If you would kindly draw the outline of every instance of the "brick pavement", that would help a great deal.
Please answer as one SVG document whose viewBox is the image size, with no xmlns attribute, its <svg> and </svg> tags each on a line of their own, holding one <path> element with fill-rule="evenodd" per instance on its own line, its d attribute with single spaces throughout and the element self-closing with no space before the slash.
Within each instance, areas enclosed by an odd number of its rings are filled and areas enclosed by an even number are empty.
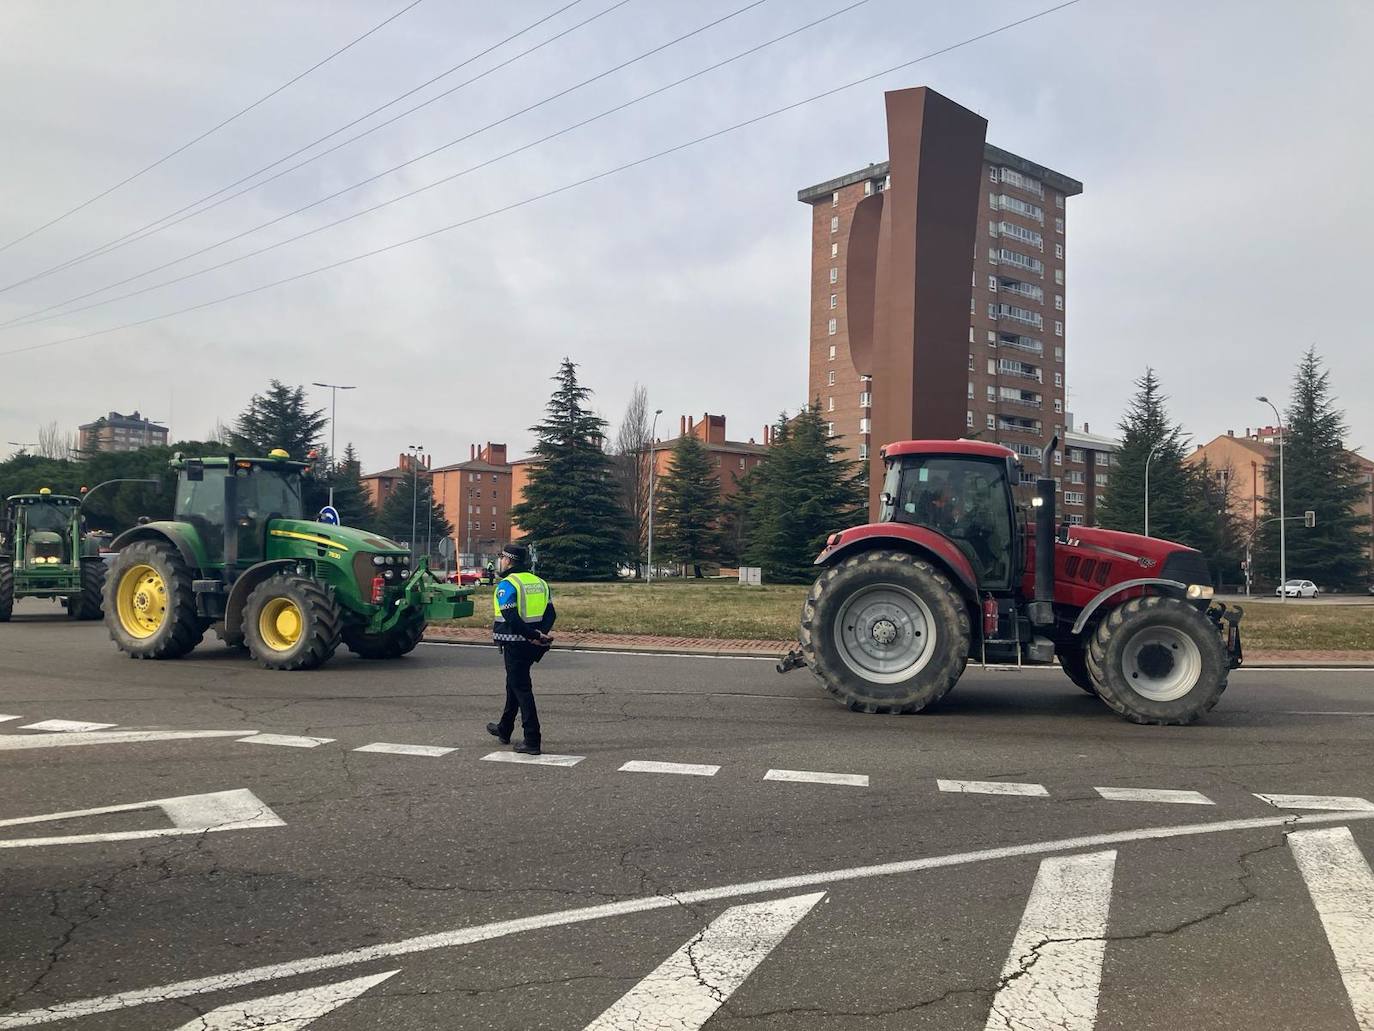
<svg viewBox="0 0 1374 1031">
<path fill-rule="evenodd" d="M 778 640 L 724 640 L 648 635 L 622 635 L 593 632 L 558 633 L 556 647 L 574 650 L 664 652 L 721 656 L 777 658 L 795 646 L 795 642 Z M 1326 666 L 1374 667 L 1374 651 L 1272 651 L 1246 650 L 1246 665 Z M 490 631 L 485 627 L 431 627 L 426 634 L 427 641 L 481 644 L 490 642 Z"/>
</svg>

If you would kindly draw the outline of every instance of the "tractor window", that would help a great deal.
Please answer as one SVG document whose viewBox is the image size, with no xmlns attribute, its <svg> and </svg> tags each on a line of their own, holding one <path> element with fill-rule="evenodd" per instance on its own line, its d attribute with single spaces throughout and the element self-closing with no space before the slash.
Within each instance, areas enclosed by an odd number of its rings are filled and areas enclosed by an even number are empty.
<svg viewBox="0 0 1374 1031">
<path fill-rule="evenodd" d="M 250 477 L 239 478 L 239 499 L 241 510 L 246 506 L 250 510 L 240 514 L 248 514 L 254 518 L 264 519 L 269 517 L 295 519 L 302 519 L 303 506 L 300 494 L 300 478 L 294 473 L 281 473 L 258 467 Z"/>
<path fill-rule="evenodd" d="M 179 483 L 176 501 L 175 519 L 189 523 L 194 527 L 205 549 L 208 560 L 213 563 L 222 561 L 224 552 L 224 487 L 226 470 L 222 468 L 206 467 L 200 480 L 190 480 L 183 474 Z"/>
<path fill-rule="evenodd" d="M 1012 532 L 1010 495 L 1004 463 L 964 458 L 916 456 L 903 461 L 894 519 L 932 528 L 949 538 L 971 562 L 980 587 L 1008 588 L 1012 574 Z"/>
<path fill-rule="evenodd" d="M 27 526 L 30 531 L 43 530 L 49 530 L 64 533 L 68 528 L 70 520 L 70 513 L 69 509 L 51 503 L 41 502 L 27 507 Z"/>
</svg>

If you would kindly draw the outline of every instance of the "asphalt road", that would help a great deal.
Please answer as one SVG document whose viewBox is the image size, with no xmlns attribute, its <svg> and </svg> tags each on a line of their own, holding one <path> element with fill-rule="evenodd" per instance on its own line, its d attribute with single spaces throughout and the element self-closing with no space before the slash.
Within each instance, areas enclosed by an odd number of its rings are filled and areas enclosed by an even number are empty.
<svg viewBox="0 0 1374 1031">
<path fill-rule="evenodd" d="M 854 716 L 827 700 L 804 671 L 779 677 L 765 661 L 554 653 L 535 672 L 547 749 L 570 766 L 483 761 L 500 747 L 482 729 L 501 701 L 498 657 L 492 649 L 428 644 L 400 663 L 364 663 L 343 652 L 317 673 L 267 672 L 211 641 L 181 662 L 137 663 L 117 654 L 100 625 L 69 624 L 50 606 L 23 602 L 0 640 L 0 1030 L 44 1023 L 83 1029 L 725 1029 L 1374 1028 L 1374 876 L 1374 672 L 1240 671 L 1209 720 L 1191 728 L 1141 728 L 1122 722 L 1055 672 L 970 673 L 938 711 L 908 718 Z M 439 755 L 357 750 L 377 743 L 453 750 Z M 621 770 L 626 763 L 690 764 L 695 772 Z M 1108 799 L 1097 788 L 1195 793 Z"/>
</svg>

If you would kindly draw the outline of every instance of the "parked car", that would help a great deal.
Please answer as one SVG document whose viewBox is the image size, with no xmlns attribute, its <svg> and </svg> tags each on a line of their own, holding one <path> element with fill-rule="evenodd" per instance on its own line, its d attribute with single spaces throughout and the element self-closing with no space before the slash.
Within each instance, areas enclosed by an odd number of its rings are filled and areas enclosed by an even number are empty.
<svg viewBox="0 0 1374 1031">
<path fill-rule="evenodd" d="M 485 571 L 478 569 L 464 569 L 453 572 L 450 577 L 450 582 L 463 586 L 468 586 L 480 584 L 485 576 Z"/>
<path fill-rule="evenodd" d="M 1319 588 L 1310 580 L 1289 579 L 1282 587 L 1276 589 L 1276 596 L 1282 596 L 1302 598 L 1314 598 L 1320 593 Z"/>
</svg>

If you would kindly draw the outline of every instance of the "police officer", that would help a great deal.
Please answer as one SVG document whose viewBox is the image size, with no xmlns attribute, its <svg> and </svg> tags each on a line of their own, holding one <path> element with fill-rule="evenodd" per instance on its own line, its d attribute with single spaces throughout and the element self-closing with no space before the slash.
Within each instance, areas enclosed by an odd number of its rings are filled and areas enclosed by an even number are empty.
<svg viewBox="0 0 1374 1031">
<path fill-rule="evenodd" d="M 502 577 L 493 593 L 493 639 L 503 653 L 506 678 L 506 701 L 500 720 L 486 725 L 487 731 L 505 744 L 510 742 L 517 710 L 522 720 L 523 742 L 514 748 L 515 752 L 532 755 L 541 754 L 541 730 L 532 689 L 531 667 L 546 654 L 553 640 L 548 633 L 557 617 L 548 584 L 528 570 L 528 552 L 522 544 L 509 544 L 501 551 L 498 569 Z"/>
</svg>

